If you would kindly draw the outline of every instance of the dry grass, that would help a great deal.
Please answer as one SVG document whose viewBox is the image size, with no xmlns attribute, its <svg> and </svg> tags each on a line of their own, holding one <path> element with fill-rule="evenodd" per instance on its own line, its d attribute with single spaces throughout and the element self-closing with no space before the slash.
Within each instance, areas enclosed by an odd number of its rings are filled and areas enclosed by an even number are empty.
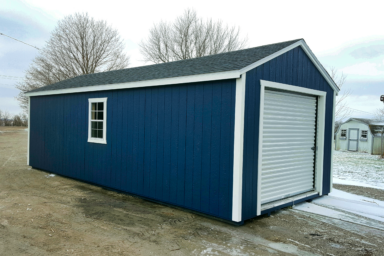
<svg viewBox="0 0 384 256">
<path fill-rule="evenodd" d="M 12 131 L 23 130 L 27 129 L 27 127 L 21 126 L 0 126 L 0 131 Z"/>
</svg>

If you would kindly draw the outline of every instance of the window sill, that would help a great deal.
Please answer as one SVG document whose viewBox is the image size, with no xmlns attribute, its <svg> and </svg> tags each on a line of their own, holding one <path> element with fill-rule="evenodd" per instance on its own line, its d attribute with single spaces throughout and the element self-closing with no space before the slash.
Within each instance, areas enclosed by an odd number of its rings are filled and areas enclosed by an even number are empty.
<svg viewBox="0 0 384 256">
<path fill-rule="evenodd" d="M 105 139 L 100 139 L 92 138 L 88 138 L 88 142 L 91 143 L 92 143 L 107 144 Z"/>
<path fill-rule="evenodd" d="M 348 138 L 342 137 L 340 137 L 340 140 L 346 140 Z"/>
</svg>

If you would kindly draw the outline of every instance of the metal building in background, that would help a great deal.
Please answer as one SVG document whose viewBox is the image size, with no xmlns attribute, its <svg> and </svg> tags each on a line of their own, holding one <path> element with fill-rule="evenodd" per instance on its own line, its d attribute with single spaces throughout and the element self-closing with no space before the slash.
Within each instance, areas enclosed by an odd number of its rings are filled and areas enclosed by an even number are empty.
<svg viewBox="0 0 384 256">
<path fill-rule="evenodd" d="M 332 185 L 332 149 L 334 113 L 334 99 L 339 89 L 303 40 L 285 42 L 187 60 L 80 76 L 34 90 L 27 93 L 30 98 L 30 118 L 28 164 L 35 168 L 195 211 L 237 223 L 288 205 L 330 193 Z"/>
</svg>

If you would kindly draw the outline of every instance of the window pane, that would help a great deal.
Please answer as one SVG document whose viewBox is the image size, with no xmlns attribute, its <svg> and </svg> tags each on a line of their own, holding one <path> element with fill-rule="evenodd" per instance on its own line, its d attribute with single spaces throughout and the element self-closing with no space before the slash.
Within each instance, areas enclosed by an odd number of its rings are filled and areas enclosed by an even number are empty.
<svg viewBox="0 0 384 256">
<path fill-rule="evenodd" d="M 90 127 L 93 129 L 97 129 L 98 127 L 98 122 L 91 122 L 92 126 Z"/>
<path fill-rule="evenodd" d="M 98 130 L 98 138 L 103 138 L 103 130 Z"/>
<path fill-rule="evenodd" d="M 99 120 L 103 120 L 103 112 L 97 112 L 97 116 L 98 118 L 97 119 Z"/>
<path fill-rule="evenodd" d="M 100 111 L 104 110 L 102 101 L 101 103 L 98 103 L 98 110 Z"/>
<path fill-rule="evenodd" d="M 103 129 L 103 122 L 98 122 L 98 124 L 97 127 L 98 125 L 97 129 Z"/>
<path fill-rule="evenodd" d="M 96 120 L 96 114 L 97 112 L 92 111 L 91 114 L 91 118 L 92 120 Z"/>
<path fill-rule="evenodd" d="M 92 110 L 96 110 L 97 103 L 96 105 L 96 103 L 92 103 Z"/>
<path fill-rule="evenodd" d="M 91 137 L 96 138 L 97 138 L 97 130 L 92 129 L 91 136 Z"/>
</svg>

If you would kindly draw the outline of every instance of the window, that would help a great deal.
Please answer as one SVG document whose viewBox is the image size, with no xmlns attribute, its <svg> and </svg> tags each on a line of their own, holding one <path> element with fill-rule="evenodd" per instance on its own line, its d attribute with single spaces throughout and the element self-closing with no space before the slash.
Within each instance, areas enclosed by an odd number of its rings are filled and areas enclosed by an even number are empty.
<svg viewBox="0 0 384 256">
<path fill-rule="evenodd" d="M 366 130 L 362 130 L 361 133 L 361 140 L 367 140 L 368 138 L 368 131 Z"/>
<path fill-rule="evenodd" d="M 345 139 L 347 136 L 347 131 L 348 130 L 345 129 L 341 130 L 341 133 L 340 138 Z"/>
<path fill-rule="evenodd" d="M 99 143 L 106 144 L 106 129 L 107 107 L 107 98 L 95 98 L 93 99 L 89 99 L 89 113 L 88 142 Z"/>
</svg>

